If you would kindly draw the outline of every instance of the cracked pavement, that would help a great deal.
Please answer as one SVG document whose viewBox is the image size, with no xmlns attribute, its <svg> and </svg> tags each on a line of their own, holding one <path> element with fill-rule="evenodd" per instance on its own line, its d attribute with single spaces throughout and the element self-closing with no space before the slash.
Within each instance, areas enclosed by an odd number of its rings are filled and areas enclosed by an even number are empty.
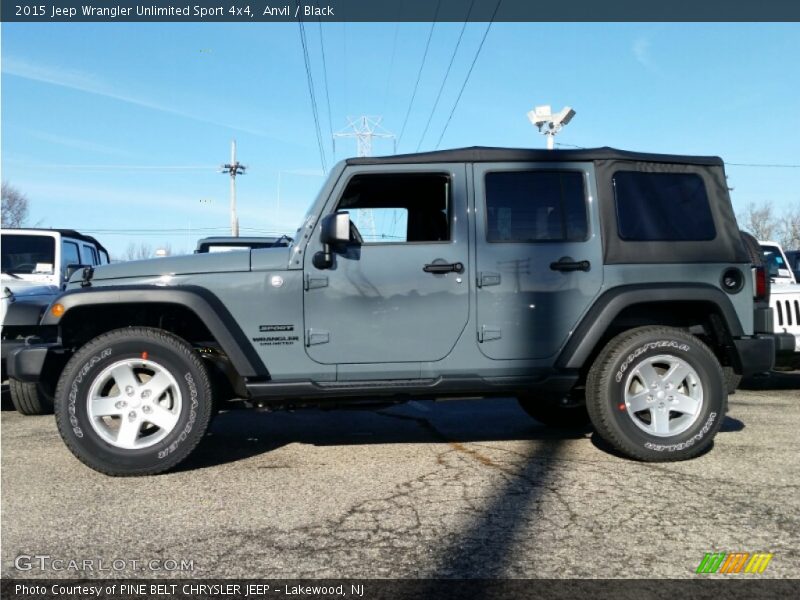
<svg viewBox="0 0 800 600">
<path fill-rule="evenodd" d="M 512 399 L 416 402 L 375 411 L 226 412 L 217 417 L 206 440 L 178 471 L 148 478 L 108 478 L 77 462 L 61 442 L 52 417 L 24 417 L 12 411 L 2 412 L 2 576 L 7 577 L 261 577 L 268 578 L 575 577 L 691 577 L 706 551 L 774 553 L 764 577 L 797 578 L 800 565 L 800 390 L 800 374 L 783 374 L 732 395 L 729 414 L 711 452 L 688 462 L 659 464 L 637 463 L 614 455 L 589 432 L 574 433 L 545 428 L 526 416 Z M 16 571 L 13 561 L 18 554 L 46 554 L 60 559 L 194 560 L 194 571 Z"/>
</svg>

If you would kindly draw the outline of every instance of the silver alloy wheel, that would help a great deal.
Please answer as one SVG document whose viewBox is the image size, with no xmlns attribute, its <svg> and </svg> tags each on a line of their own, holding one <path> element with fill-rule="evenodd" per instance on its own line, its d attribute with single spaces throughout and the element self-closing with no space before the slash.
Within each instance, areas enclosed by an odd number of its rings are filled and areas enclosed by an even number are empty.
<svg viewBox="0 0 800 600">
<path fill-rule="evenodd" d="M 182 398 L 177 382 L 170 372 L 162 366 L 150 360 L 129 358 L 119 361 L 105 368 L 93 381 L 87 399 L 87 411 L 92 428 L 105 441 L 118 448 L 129 450 L 146 448 L 159 442 L 172 432 L 180 417 Z"/>
<path fill-rule="evenodd" d="M 685 361 L 673 355 L 658 355 L 644 359 L 634 367 L 627 378 L 624 390 L 624 408 L 637 427 L 651 435 L 662 437 L 675 436 L 689 429 L 699 418 L 703 404 L 703 387 L 697 372 Z"/>
</svg>

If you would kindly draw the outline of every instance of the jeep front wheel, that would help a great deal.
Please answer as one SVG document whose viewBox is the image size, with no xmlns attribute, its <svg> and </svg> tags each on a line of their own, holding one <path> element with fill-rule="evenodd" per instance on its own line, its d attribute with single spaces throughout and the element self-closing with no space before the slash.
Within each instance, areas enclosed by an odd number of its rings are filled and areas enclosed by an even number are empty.
<svg viewBox="0 0 800 600">
<path fill-rule="evenodd" d="M 172 468 L 188 456 L 204 436 L 211 418 L 212 394 L 209 378 L 202 360 L 187 342 L 165 331 L 149 328 L 124 328 L 101 335 L 84 346 L 70 359 L 59 380 L 55 402 L 56 421 L 62 438 L 76 457 L 90 467 L 105 474 L 117 476 L 154 474 Z"/>
<path fill-rule="evenodd" d="M 53 413 L 53 397 L 48 393 L 43 384 L 26 382 L 13 379 L 9 379 L 9 391 L 12 403 L 15 409 L 20 413 L 24 415 L 44 415 Z"/>
<path fill-rule="evenodd" d="M 684 460 L 698 455 L 710 446 L 725 416 L 727 408 L 727 390 L 721 366 L 712 351 L 699 339 L 681 330 L 668 327 L 642 327 L 627 331 L 613 338 L 600 353 L 591 368 L 587 381 L 587 409 L 597 433 L 619 451 L 632 458 L 653 462 Z"/>
</svg>

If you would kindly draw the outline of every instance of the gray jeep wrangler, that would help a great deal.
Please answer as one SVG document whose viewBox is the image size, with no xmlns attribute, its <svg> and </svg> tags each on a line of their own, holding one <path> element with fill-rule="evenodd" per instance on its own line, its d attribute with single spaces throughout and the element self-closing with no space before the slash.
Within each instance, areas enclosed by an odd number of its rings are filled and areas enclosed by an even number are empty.
<svg viewBox="0 0 800 600">
<path fill-rule="evenodd" d="M 220 402 L 236 397 L 249 407 L 286 408 L 458 397 L 518 397 L 523 408 L 541 423 L 564 426 L 592 424 L 597 433 L 619 452 L 642 461 L 689 459 L 708 449 L 728 410 L 725 378 L 770 370 L 776 350 L 763 275 L 755 276 L 732 210 L 721 159 L 635 153 L 609 149 L 554 151 L 490 148 L 468 148 L 428 153 L 347 160 L 335 166 L 289 246 L 168 258 L 83 269 L 47 310 L 40 323 L 39 339 L 9 356 L 9 370 L 16 379 L 54 384 L 58 430 L 71 451 L 88 466 L 110 475 L 152 474 L 171 468 L 187 457 L 202 439 Z"/>
</svg>

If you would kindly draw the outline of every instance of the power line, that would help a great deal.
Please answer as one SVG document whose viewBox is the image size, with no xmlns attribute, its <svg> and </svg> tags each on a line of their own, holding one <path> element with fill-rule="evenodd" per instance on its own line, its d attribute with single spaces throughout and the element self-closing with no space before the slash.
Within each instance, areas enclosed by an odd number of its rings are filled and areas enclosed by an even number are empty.
<svg viewBox="0 0 800 600">
<path fill-rule="evenodd" d="M 480 44 L 477 50 L 463 84 L 460 90 L 453 107 L 443 129 L 436 146 L 437 150 L 441 142 L 453 116 L 473 70 L 484 44 L 501 4 L 503 0 L 498 0 L 497 4 L 481 40 Z"/>
<path fill-rule="evenodd" d="M 739 163 L 725 162 L 725 166 L 751 167 L 760 168 L 800 168 L 800 164 L 779 164 L 757 163 Z"/>
<path fill-rule="evenodd" d="M 438 0 L 435 13 L 433 19 L 420 66 L 409 105 L 405 117 L 398 139 L 398 145 L 401 140 L 406 127 L 417 91 L 428 53 L 437 18 L 441 4 L 441 0 Z"/>
<path fill-rule="evenodd" d="M 427 133 L 433 117 L 441 97 L 461 42 L 474 5 L 475 0 L 472 0 L 467 13 L 456 44 L 451 57 L 432 109 L 417 147 L 416 150 L 419 151 L 422 144 Z"/>
<path fill-rule="evenodd" d="M 54 169 L 97 170 L 95 169 L 106 170 L 159 170 L 168 171 L 173 170 L 177 171 L 181 170 L 205 170 L 216 171 L 219 167 L 214 165 L 200 166 L 164 166 L 142 165 L 91 165 L 69 164 L 36 164 L 30 166 L 35 168 Z"/>
<path fill-rule="evenodd" d="M 389 88 L 395 61 L 398 36 L 399 32 L 399 19 L 395 26 L 394 36 L 390 61 L 388 70 L 383 98 L 382 108 L 382 112 L 385 110 L 388 99 Z M 402 0 L 400 5 L 402 9 Z"/>
<path fill-rule="evenodd" d="M 324 171 L 327 171 L 325 156 L 317 106 L 314 89 L 313 79 L 311 70 L 303 19 L 298 19 L 301 43 L 303 52 L 304 64 L 307 76 L 307 80 L 309 91 L 315 128 L 320 155 L 321 164 Z"/>
<path fill-rule="evenodd" d="M 585 147 L 572 144 L 559 142 L 555 142 L 555 145 L 559 147 L 564 147 L 576 149 L 586 149 Z"/>
<path fill-rule="evenodd" d="M 105 236 L 110 235 L 174 235 L 190 233 L 216 233 L 223 234 L 228 231 L 229 227 L 195 227 L 191 228 L 159 229 L 80 229 L 85 233 Z M 242 227 L 241 230 L 254 233 L 260 233 L 268 235 L 276 235 L 286 232 L 277 230 L 246 227 Z"/>
<path fill-rule="evenodd" d="M 319 34 L 323 68 L 324 82 L 327 109 L 327 113 L 329 128 L 329 134 L 332 140 L 333 133 L 332 129 L 331 110 L 327 72 L 325 47 L 324 46 L 322 29 L 321 18 L 319 21 Z M 335 154 L 335 148 L 332 147 L 332 151 Z"/>
</svg>

